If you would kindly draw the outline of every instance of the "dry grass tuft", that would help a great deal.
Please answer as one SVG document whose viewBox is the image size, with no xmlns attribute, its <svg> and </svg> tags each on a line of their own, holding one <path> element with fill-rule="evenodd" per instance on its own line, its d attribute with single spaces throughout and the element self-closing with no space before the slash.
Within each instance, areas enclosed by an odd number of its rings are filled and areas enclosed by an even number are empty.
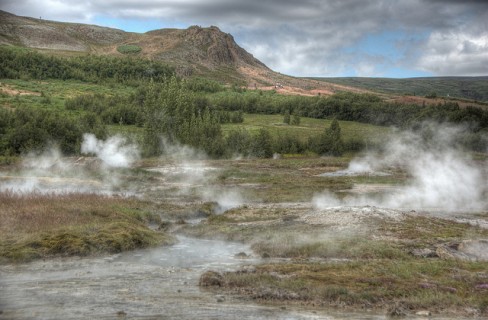
<svg viewBox="0 0 488 320">
<path fill-rule="evenodd" d="M 146 247 L 158 244 L 171 242 L 171 237 L 159 232 L 151 230 L 145 225 L 149 222 L 158 222 L 160 218 L 143 208 L 148 205 L 136 199 L 103 196 L 94 194 L 64 194 L 60 195 L 20 194 L 5 192 L 0 194 L 0 260 L 21 262 L 43 257 L 78 255 L 82 256 L 107 252 L 111 253 Z"/>
</svg>

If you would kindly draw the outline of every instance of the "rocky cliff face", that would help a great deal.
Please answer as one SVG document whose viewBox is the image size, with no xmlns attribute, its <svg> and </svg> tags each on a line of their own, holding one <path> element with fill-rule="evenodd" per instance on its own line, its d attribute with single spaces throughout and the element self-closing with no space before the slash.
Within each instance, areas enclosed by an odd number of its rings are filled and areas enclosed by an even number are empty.
<svg viewBox="0 0 488 320">
<path fill-rule="evenodd" d="M 263 63 L 256 59 L 250 54 L 242 48 L 236 44 L 232 35 L 222 32 L 218 27 L 212 26 L 208 28 L 202 28 L 197 26 L 193 26 L 184 31 L 183 37 L 185 42 L 190 43 L 201 50 L 204 55 L 205 60 L 216 65 L 224 64 L 227 65 L 236 65 L 245 64 L 260 67 L 266 67 Z"/>
</svg>

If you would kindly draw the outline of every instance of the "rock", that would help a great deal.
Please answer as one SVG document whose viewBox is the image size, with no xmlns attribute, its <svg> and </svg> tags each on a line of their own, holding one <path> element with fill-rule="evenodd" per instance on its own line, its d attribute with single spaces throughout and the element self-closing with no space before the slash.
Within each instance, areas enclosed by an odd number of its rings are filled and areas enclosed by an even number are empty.
<svg viewBox="0 0 488 320">
<path fill-rule="evenodd" d="M 436 252 L 439 258 L 447 260 L 455 260 L 472 261 L 476 261 L 476 258 L 472 256 L 466 254 L 457 250 L 459 245 L 460 244 L 450 243 L 449 244 L 441 245 L 437 247 Z"/>
<path fill-rule="evenodd" d="M 204 273 L 203 273 L 199 281 L 199 286 L 205 287 L 216 286 L 222 286 L 224 281 L 223 277 L 220 273 L 213 271 L 208 271 Z"/>
<path fill-rule="evenodd" d="M 412 255 L 416 257 L 424 258 L 437 257 L 437 255 L 435 251 L 431 249 L 427 248 L 422 248 L 420 249 L 413 249 L 411 252 Z"/>
<path fill-rule="evenodd" d="M 240 252 L 236 254 L 235 257 L 238 258 L 248 258 L 249 256 L 244 252 Z"/>
<path fill-rule="evenodd" d="M 261 255 L 261 257 L 266 259 L 269 258 L 270 258 L 270 257 L 269 253 L 265 252 Z"/>
<path fill-rule="evenodd" d="M 438 246 L 436 250 L 436 254 L 443 259 L 452 259 L 475 262 L 476 261 L 488 261 L 488 240 L 465 240 L 461 242 L 453 242 Z"/>
<path fill-rule="evenodd" d="M 419 286 L 424 289 L 432 289 L 437 288 L 437 285 L 436 284 L 428 283 L 420 283 Z"/>
<path fill-rule="evenodd" d="M 488 240 L 486 239 L 482 239 L 480 240 L 465 240 L 460 243 L 458 247 L 459 251 L 464 253 L 475 257 L 476 261 L 488 261 Z"/>
<path fill-rule="evenodd" d="M 429 317 L 431 316 L 431 312 L 426 310 L 419 310 L 421 311 L 417 311 L 415 314 L 418 316 Z"/>
<path fill-rule="evenodd" d="M 255 273 L 256 271 L 256 267 L 252 265 L 250 266 L 244 266 L 242 267 L 234 273 L 238 274 Z"/>
<path fill-rule="evenodd" d="M 402 304 L 400 303 L 398 303 L 393 306 L 387 309 L 387 316 L 392 317 L 405 317 L 408 315 L 408 311 L 406 307 Z"/>
<path fill-rule="evenodd" d="M 171 227 L 172 223 L 168 221 L 163 221 L 159 224 L 158 229 L 158 230 L 162 231 L 166 231 Z"/>
<path fill-rule="evenodd" d="M 441 290 L 452 293 L 456 293 L 457 291 L 457 289 L 453 287 L 450 287 L 444 286 L 440 288 Z"/>
<path fill-rule="evenodd" d="M 186 224 L 186 221 L 182 218 L 181 218 L 177 220 L 176 223 L 177 224 L 182 225 Z"/>
</svg>

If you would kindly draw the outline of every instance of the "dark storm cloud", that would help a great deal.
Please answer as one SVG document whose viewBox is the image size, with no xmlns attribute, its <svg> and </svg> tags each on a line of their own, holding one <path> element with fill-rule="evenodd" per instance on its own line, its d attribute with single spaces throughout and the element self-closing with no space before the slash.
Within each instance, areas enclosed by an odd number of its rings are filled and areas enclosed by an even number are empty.
<svg viewBox="0 0 488 320">
<path fill-rule="evenodd" d="M 475 69 L 482 70 L 488 54 L 488 1 L 420 0 L 401 1 L 397 0 L 304 0 L 300 1 L 282 0 L 177 0 L 140 0 L 136 2 L 125 0 L 86 1 L 49 0 L 19 0 L 1 5 L 3 9 L 17 14 L 33 16 L 45 16 L 50 19 L 66 21 L 93 22 L 94 18 L 100 16 L 130 19 L 157 19 L 165 23 L 176 22 L 180 25 L 216 25 L 226 32 L 232 33 L 238 42 L 257 57 L 277 71 L 297 75 L 341 75 L 350 69 L 358 75 L 366 74 L 381 75 L 382 70 L 390 68 L 413 68 L 434 74 L 471 75 Z M 353 46 L 368 35 L 379 36 L 386 31 L 398 32 L 399 36 L 391 45 L 401 52 L 397 58 L 374 55 Z M 410 43 L 415 43 L 415 47 L 408 47 Z"/>
</svg>

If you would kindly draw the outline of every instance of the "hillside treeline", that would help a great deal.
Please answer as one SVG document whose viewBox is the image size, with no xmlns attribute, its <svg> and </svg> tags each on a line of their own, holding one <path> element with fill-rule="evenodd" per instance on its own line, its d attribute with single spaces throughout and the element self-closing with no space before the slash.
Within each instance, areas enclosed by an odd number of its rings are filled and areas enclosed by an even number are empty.
<svg viewBox="0 0 488 320">
<path fill-rule="evenodd" d="M 483 109 L 471 106 L 461 108 L 457 103 L 448 101 L 434 105 L 403 104 L 386 102 L 376 95 L 341 92 L 325 97 L 311 97 L 287 96 L 257 91 L 249 91 L 235 90 L 233 91 L 223 91 L 210 96 L 211 103 L 222 110 L 241 111 L 248 113 L 275 114 L 293 114 L 305 117 L 321 119 L 336 119 L 346 121 L 353 121 L 382 126 L 392 126 L 404 129 L 414 129 L 418 124 L 426 121 L 459 125 L 467 129 L 462 144 L 470 150 L 485 152 L 488 148 L 488 143 L 486 137 L 488 133 L 488 109 Z"/>
<path fill-rule="evenodd" d="M 156 81 L 161 81 L 174 73 L 173 69 L 162 63 L 141 59 L 133 59 L 129 57 L 122 58 L 103 56 L 95 56 L 91 55 L 65 58 L 50 56 L 38 53 L 34 51 L 17 48 L 0 47 L 0 78 L 20 79 L 46 79 L 77 80 L 97 83 L 102 81 L 111 80 L 117 82 L 129 84 L 133 84 L 139 81 L 152 79 Z"/>
<path fill-rule="evenodd" d="M 449 101 L 435 105 L 402 104 L 386 102 L 374 94 L 361 94 L 346 92 L 340 92 L 330 96 L 305 97 L 271 94 L 258 91 L 225 91 L 211 96 L 210 100 L 216 106 L 225 110 L 240 110 L 246 113 L 279 114 L 291 113 L 306 117 L 322 119 L 331 118 L 347 121 L 354 121 L 383 126 L 395 126 L 404 128 L 423 121 L 430 121 L 468 124 L 476 131 L 488 128 L 488 110 L 475 107 L 461 108 L 457 103 Z"/>
<path fill-rule="evenodd" d="M 94 114 L 88 113 L 81 116 L 67 116 L 58 112 L 49 110 L 29 108 L 24 107 L 13 110 L 9 110 L 0 108 L 0 155 L 10 156 L 24 154 L 33 151 L 40 151 L 49 147 L 53 144 L 56 144 L 64 154 L 70 155 L 79 153 L 83 133 L 93 133 L 100 138 L 105 138 L 107 134 L 106 128 Z"/>
</svg>

